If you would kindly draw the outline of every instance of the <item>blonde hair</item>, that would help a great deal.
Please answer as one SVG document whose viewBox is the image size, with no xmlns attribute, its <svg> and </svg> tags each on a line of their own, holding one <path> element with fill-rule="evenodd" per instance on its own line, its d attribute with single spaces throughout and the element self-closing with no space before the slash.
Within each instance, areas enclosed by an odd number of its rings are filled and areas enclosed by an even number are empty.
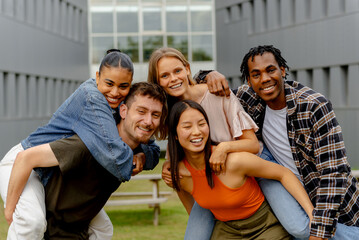
<svg viewBox="0 0 359 240">
<path fill-rule="evenodd" d="M 147 81 L 151 83 L 154 83 L 159 84 L 158 63 L 158 61 L 164 57 L 174 57 L 181 61 L 184 66 L 189 68 L 190 72 L 188 76 L 188 80 L 190 85 L 195 85 L 195 81 L 193 79 L 191 74 L 190 65 L 188 61 L 181 52 L 176 49 L 167 47 L 163 47 L 154 51 L 151 55 L 149 62 L 148 77 Z"/>
</svg>

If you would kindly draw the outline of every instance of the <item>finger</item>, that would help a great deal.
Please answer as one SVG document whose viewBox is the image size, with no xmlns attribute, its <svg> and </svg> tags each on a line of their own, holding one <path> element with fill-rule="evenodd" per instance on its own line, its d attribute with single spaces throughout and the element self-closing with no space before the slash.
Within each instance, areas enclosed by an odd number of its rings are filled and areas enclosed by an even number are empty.
<svg viewBox="0 0 359 240">
<path fill-rule="evenodd" d="M 219 96 L 224 96 L 225 94 L 225 92 L 222 85 L 222 81 L 221 83 L 220 81 L 216 83 L 216 90 Z"/>
<path fill-rule="evenodd" d="M 225 96 L 229 97 L 230 95 L 230 89 L 227 81 L 224 81 L 223 83 L 223 87 L 225 95 Z"/>
<path fill-rule="evenodd" d="M 221 165 L 221 169 L 222 171 L 220 172 L 225 173 L 226 169 L 224 161 Z"/>
</svg>

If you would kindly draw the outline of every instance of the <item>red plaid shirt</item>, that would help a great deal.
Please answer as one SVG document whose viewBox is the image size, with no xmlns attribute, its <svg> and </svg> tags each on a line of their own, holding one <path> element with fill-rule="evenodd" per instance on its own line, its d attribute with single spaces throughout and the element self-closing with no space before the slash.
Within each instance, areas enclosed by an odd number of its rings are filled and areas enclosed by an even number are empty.
<svg viewBox="0 0 359 240">
<path fill-rule="evenodd" d="M 352 176 L 350 167 L 347 161 L 346 153 L 341 128 L 338 123 L 330 102 L 321 94 L 297 82 L 291 81 L 286 81 L 285 86 L 285 92 L 288 112 L 287 117 L 287 124 L 288 136 L 294 160 L 310 198 L 315 208 L 313 214 L 313 220 L 311 224 L 311 235 L 324 238 L 329 238 L 334 236 L 337 222 L 352 226 L 359 226 L 359 191 L 357 187 L 357 180 Z M 262 129 L 265 112 L 265 102 L 257 96 L 253 89 L 247 85 L 243 85 L 238 88 L 237 96 L 247 113 L 251 116 L 258 126 Z M 261 139 L 261 130 L 257 132 L 259 139 Z"/>
</svg>

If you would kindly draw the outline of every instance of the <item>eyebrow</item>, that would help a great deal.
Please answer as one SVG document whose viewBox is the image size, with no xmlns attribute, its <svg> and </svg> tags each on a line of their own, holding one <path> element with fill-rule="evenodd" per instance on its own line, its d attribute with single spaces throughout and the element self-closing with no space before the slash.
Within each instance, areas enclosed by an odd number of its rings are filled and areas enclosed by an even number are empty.
<svg viewBox="0 0 359 240">
<path fill-rule="evenodd" d="M 272 64 L 268 65 L 265 69 L 268 70 L 270 68 L 275 67 L 276 69 L 276 66 Z M 254 70 L 250 71 L 250 73 L 260 71 L 259 69 L 252 69 Z"/>
</svg>

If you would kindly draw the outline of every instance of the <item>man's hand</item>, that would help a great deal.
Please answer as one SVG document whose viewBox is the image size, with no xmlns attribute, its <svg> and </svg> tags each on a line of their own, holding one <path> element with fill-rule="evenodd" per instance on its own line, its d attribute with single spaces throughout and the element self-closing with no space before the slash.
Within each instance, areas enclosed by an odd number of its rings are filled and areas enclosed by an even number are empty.
<svg viewBox="0 0 359 240">
<path fill-rule="evenodd" d="M 145 154 L 141 152 L 133 156 L 133 164 L 135 167 L 132 172 L 132 176 L 134 176 L 141 172 L 142 172 L 143 168 L 143 167 L 145 164 L 146 159 L 145 158 Z"/>
<path fill-rule="evenodd" d="M 172 180 L 171 176 L 170 167 L 170 162 L 171 161 L 167 160 L 163 163 L 162 170 L 162 178 L 165 183 L 170 187 L 173 188 Z"/>
<path fill-rule="evenodd" d="M 205 79 L 207 83 L 208 88 L 210 92 L 210 93 L 214 94 L 218 96 L 224 96 L 229 97 L 230 95 L 230 91 L 229 87 L 228 82 L 225 77 L 225 76 L 220 73 L 216 71 L 211 71 L 213 72 L 208 73 Z"/>
<path fill-rule="evenodd" d="M 210 158 L 209 161 L 211 169 L 213 170 L 215 174 L 225 173 L 226 167 L 225 169 L 225 165 L 227 157 L 227 152 L 226 152 L 221 148 L 221 144 L 220 144 L 215 147 L 212 147 L 212 153 Z"/>
<path fill-rule="evenodd" d="M 172 188 L 173 188 L 173 186 L 170 169 L 170 160 L 166 160 L 163 165 L 162 168 L 162 178 L 167 185 Z M 179 178 L 186 177 L 190 177 L 191 175 L 191 174 L 185 167 L 184 169 L 180 168 L 179 171 Z"/>
<path fill-rule="evenodd" d="M 10 210 L 10 209 L 6 207 L 4 210 L 4 212 L 5 218 L 9 226 L 10 226 L 13 220 L 13 214 L 14 210 Z"/>
</svg>

